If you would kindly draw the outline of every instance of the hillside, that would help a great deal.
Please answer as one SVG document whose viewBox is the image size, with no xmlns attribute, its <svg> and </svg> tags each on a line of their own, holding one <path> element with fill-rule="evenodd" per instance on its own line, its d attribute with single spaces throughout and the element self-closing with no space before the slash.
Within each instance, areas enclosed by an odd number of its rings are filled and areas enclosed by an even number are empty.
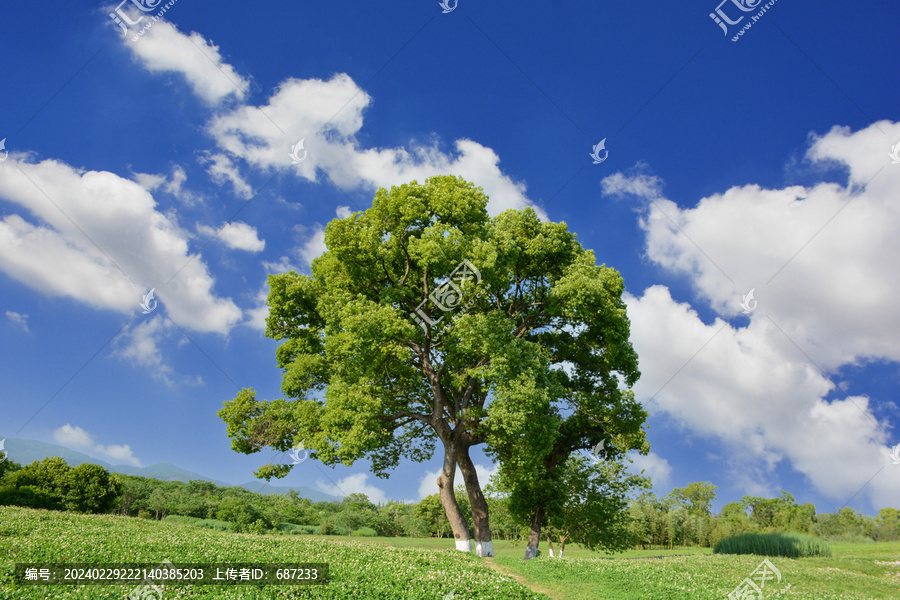
<svg viewBox="0 0 900 600">
<path fill-rule="evenodd" d="M 340 501 L 340 497 L 323 493 L 306 486 L 293 487 L 273 485 L 261 480 L 249 481 L 236 485 L 211 478 L 179 467 L 170 463 L 158 463 L 144 467 L 136 467 L 129 465 L 114 465 L 80 452 L 59 445 L 31 440 L 15 438 L 6 438 L 0 434 L 0 439 L 5 439 L 4 447 L 10 461 L 25 465 L 51 457 L 61 457 L 71 466 L 87 463 L 97 464 L 111 472 L 166 481 L 180 481 L 186 483 L 192 480 L 208 481 L 222 487 L 240 487 L 257 493 L 286 495 L 291 491 L 296 491 L 300 497 L 308 498 L 314 502 Z"/>
</svg>

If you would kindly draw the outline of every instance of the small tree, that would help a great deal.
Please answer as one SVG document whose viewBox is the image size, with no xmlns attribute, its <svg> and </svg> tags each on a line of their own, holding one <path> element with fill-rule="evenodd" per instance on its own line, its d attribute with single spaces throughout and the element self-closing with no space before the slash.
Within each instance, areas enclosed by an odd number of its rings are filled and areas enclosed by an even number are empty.
<svg viewBox="0 0 900 600">
<path fill-rule="evenodd" d="M 650 478 L 629 474 L 622 463 L 609 461 L 592 464 L 586 457 L 576 455 L 569 458 L 562 470 L 560 477 L 560 491 L 564 499 L 559 510 L 549 515 L 548 521 L 555 531 L 560 541 L 559 558 L 562 558 L 567 541 L 573 541 L 594 550 L 621 551 L 627 549 L 633 542 L 628 530 L 630 519 L 628 511 L 629 495 L 640 489 L 650 489 Z"/>
</svg>

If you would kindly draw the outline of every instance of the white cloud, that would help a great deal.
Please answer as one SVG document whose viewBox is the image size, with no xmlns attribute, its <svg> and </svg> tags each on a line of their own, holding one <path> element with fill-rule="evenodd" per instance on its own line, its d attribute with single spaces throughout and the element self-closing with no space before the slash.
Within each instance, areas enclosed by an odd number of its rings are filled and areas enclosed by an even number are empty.
<svg viewBox="0 0 900 600">
<path fill-rule="evenodd" d="M 266 322 L 269 312 L 269 308 L 267 304 L 268 290 L 268 286 L 265 282 L 255 297 L 256 304 L 254 308 L 245 311 L 247 318 L 245 324 L 254 329 L 260 332 L 265 332 L 266 328 Z"/>
<path fill-rule="evenodd" d="M 8 319 L 12 322 L 22 327 L 25 332 L 30 332 L 27 322 L 30 315 L 25 314 L 21 314 L 16 312 L 10 311 L 6 311 L 5 314 Z"/>
<path fill-rule="evenodd" d="M 826 400 L 836 387 L 830 376 L 840 367 L 875 360 L 900 361 L 900 325 L 892 304 L 900 294 L 900 280 L 896 278 L 900 223 L 900 170 L 884 169 L 890 144 L 878 128 L 900 139 L 900 124 L 881 122 L 857 133 L 838 128 L 814 140 L 807 157 L 816 164 L 840 162 L 848 168 L 848 186 L 827 183 L 770 190 L 751 184 L 698 200 L 696 206 L 683 208 L 657 194 L 661 186 L 613 177 L 603 183 L 608 192 L 644 190 L 641 225 L 646 233 L 648 258 L 668 270 L 690 277 L 698 298 L 724 318 L 739 318 L 741 297 L 754 287 L 759 306 L 743 327 L 718 319 L 706 324 L 689 304 L 673 300 L 667 288 L 653 285 L 640 296 L 626 296 L 634 344 L 640 357 L 643 376 L 635 390 L 645 399 L 657 393 L 652 407 L 665 411 L 690 430 L 717 437 L 731 449 L 735 472 L 751 473 L 757 487 L 766 490 L 775 464 L 785 459 L 825 495 L 845 502 L 862 487 L 875 507 L 890 505 L 900 492 L 900 479 L 883 473 L 867 483 L 883 466 L 890 466 L 886 431 L 891 424 L 874 419 L 872 404 L 883 400 L 855 395 Z M 877 174 L 863 190 L 857 184 L 868 180 Z"/>
<path fill-rule="evenodd" d="M 56 443 L 94 455 L 101 455 L 97 458 L 114 460 L 116 464 L 127 464 L 138 467 L 142 466 L 139 460 L 134 455 L 129 445 L 111 445 L 105 446 L 95 443 L 93 436 L 79 427 L 67 424 L 53 431 L 53 438 Z"/>
<path fill-rule="evenodd" d="M 34 163 L 12 156 L 0 166 L 0 195 L 30 212 L 41 224 L 30 223 L 17 213 L 0 218 L 0 270 L 28 286 L 50 296 L 68 296 L 95 307 L 134 315 L 143 294 L 152 288 L 174 322 L 193 331 L 227 333 L 242 317 L 240 309 L 230 300 L 217 297 L 213 290 L 214 280 L 200 256 L 189 254 L 188 236 L 178 225 L 173 216 L 160 213 L 152 196 L 137 183 L 107 172 L 81 171 L 55 160 Z"/>
<path fill-rule="evenodd" d="M 418 490 L 418 497 L 410 502 L 418 502 L 428 496 L 438 493 L 440 491 L 437 485 L 437 480 L 441 474 L 441 468 L 434 471 L 428 471 L 424 473 L 420 480 L 420 484 Z M 476 464 L 475 466 L 477 477 L 482 488 L 490 482 L 490 478 L 498 473 L 498 467 L 495 465 L 485 466 Z M 455 478 L 455 486 L 464 485 L 464 480 L 461 470 L 457 467 Z"/>
<path fill-rule="evenodd" d="M 532 205 L 544 219 L 546 214 L 527 198 L 525 184 L 514 181 L 499 169 L 500 159 L 493 150 L 468 139 L 456 140 L 456 154 L 443 153 L 435 143 L 421 144 L 411 141 L 409 148 L 361 148 L 355 137 L 363 124 L 363 113 L 372 100 L 347 74 L 337 74 L 327 81 L 290 79 L 282 83 L 266 105 L 260 107 L 244 106 L 213 118 L 208 129 L 223 150 L 233 157 L 241 158 L 255 168 L 265 171 L 285 169 L 309 181 L 316 181 L 318 170 L 324 171 L 335 184 L 343 188 L 386 188 L 413 180 L 421 182 L 432 175 L 447 174 L 458 175 L 483 187 L 490 198 L 488 213 L 495 215 L 509 208 L 521 209 Z M 288 155 L 291 145 L 302 138 L 309 156 L 301 164 L 293 165 Z"/>
<path fill-rule="evenodd" d="M 253 189 L 242 177 L 238 169 L 234 164 L 229 157 L 221 153 L 215 153 L 201 157 L 200 162 L 207 167 L 207 171 L 214 182 L 220 185 L 227 183 L 231 183 L 235 193 L 238 197 L 245 199 L 250 199 L 253 195 Z"/>
<path fill-rule="evenodd" d="M 170 385 L 174 382 L 171 378 L 172 368 L 166 363 L 159 346 L 172 328 L 171 324 L 158 314 L 148 320 L 129 327 L 119 335 L 115 341 L 117 354 L 131 362 L 132 364 L 150 369 L 154 376 Z"/>
<path fill-rule="evenodd" d="M 299 250 L 300 257 L 306 265 L 310 265 L 314 259 L 321 255 L 327 250 L 324 239 L 325 233 L 324 228 L 320 224 L 316 224 L 312 234 L 302 246 Z"/>
<path fill-rule="evenodd" d="M 336 496 L 343 497 L 355 493 L 365 494 L 372 503 L 379 504 L 387 503 L 388 499 L 384 491 L 366 482 L 371 475 L 367 473 L 359 473 L 342 478 L 335 484 L 317 480 L 316 485 L 319 490 L 325 493 Z"/>
<path fill-rule="evenodd" d="M 316 182 L 318 169 L 324 171 L 339 187 L 386 187 L 441 174 L 459 175 L 483 187 L 491 199 L 488 209 L 493 216 L 506 209 L 532 206 L 546 220 L 546 214 L 526 197 L 526 184 L 514 181 L 499 169 L 500 159 L 493 150 L 468 139 L 456 139 L 454 155 L 441 151 L 436 143 L 421 143 L 411 140 L 408 148 L 361 148 L 355 137 L 363 125 L 363 114 L 372 99 L 346 74 L 340 73 L 327 80 L 290 78 L 282 83 L 264 106 L 241 106 L 213 118 L 208 127 L 223 152 L 207 157 L 210 175 L 219 183 L 231 182 L 239 196 L 247 198 L 253 194 L 231 159 L 237 158 L 262 171 L 288 169 L 299 177 Z M 169 23 L 162 21 L 156 23 L 139 42 L 127 45 L 148 71 L 177 72 L 185 77 L 197 95 L 212 106 L 233 95 L 241 99 L 248 82 L 223 60 L 218 48 L 196 33 L 186 35 Z M 290 147 L 303 138 L 309 157 L 295 166 L 289 157 Z"/>
<path fill-rule="evenodd" d="M 646 456 L 633 452 L 627 456 L 633 461 L 633 465 L 629 466 L 629 471 L 639 475 L 643 469 L 643 475 L 648 476 L 652 479 L 652 483 L 655 490 L 659 491 L 664 490 L 668 491 L 670 484 L 670 477 L 672 469 L 668 461 L 664 458 L 655 453 L 651 452 Z"/>
<path fill-rule="evenodd" d="M 602 181 L 602 189 L 604 194 L 620 197 L 628 195 L 636 195 L 649 200 L 655 199 L 661 194 L 663 182 L 659 177 L 639 172 L 646 169 L 646 165 L 640 164 L 636 166 L 635 173 L 628 175 L 618 172 L 607 177 Z"/>
<path fill-rule="evenodd" d="M 161 190 L 171 194 L 178 200 L 186 205 L 191 206 L 195 205 L 201 198 L 194 193 L 184 188 L 184 184 L 187 179 L 186 171 L 180 166 L 176 164 L 173 168 L 171 178 L 158 174 L 135 173 L 133 176 L 135 182 L 147 191 L 151 193 Z"/>
<path fill-rule="evenodd" d="M 151 72 L 174 72 L 183 75 L 195 94 L 210 105 L 215 105 L 230 97 L 242 98 L 249 82 L 239 75 L 232 66 L 224 62 L 218 47 L 204 39 L 200 34 L 193 32 L 189 35 L 182 34 L 170 21 L 158 20 L 137 43 L 130 42 L 130 37 L 123 40 L 136 58 Z"/>
<path fill-rule="evenodd" d="M 208 226 L 198 225 L 197 229 L 199 233 L 210 237 L 214 236 L 228 247 L 232 249 L 243 250 L 256 253 L 262 251 L 265 247 L 265 241 L 259 239 L 256 228 L 243 222 L 238 221 L 231 223 L 226 223 L 218 230 Z"/>
</svg>

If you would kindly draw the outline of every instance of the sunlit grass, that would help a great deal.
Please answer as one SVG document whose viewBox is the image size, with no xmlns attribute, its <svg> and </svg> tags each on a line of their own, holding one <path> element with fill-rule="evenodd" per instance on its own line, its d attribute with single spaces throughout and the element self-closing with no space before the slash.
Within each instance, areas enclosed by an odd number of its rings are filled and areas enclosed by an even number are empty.
<svg viewBox="0 0 900 600">
<path fill-rule="evenodd" d="M 121 600 L 132 589 L 133 585 L 17 586 L 12 582 L 16 562 L 160 563 L 167 558 L 174 563 L 245 562 L 328 562 L 330 571 L 330 584 L 312 587 L 190 586 L 165 585 L 164 599 L 303 598 L 436 600 L 452 592 L 454 600 L 490 598 L 520 600 L 546 598 L 532 592 L 512 579 L 499 574 L 476 557 L 452 550 L 398 548 L 324 536 L 258 535 L 216 531 L 189 525 L 106 515 L 77 515 L 68 513 L 8 507 L 0 508 L 0 600 L 48 598 L 75 599 L 114 598 Z"/>
</svg>

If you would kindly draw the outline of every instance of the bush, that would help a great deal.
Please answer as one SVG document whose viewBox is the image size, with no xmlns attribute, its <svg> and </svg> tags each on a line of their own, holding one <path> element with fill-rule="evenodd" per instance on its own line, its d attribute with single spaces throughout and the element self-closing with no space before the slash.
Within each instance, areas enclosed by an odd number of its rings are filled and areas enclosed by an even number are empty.
<svg viewBox="0 0 900 600">
<path fill-rule="evenodd" d="M 822 540 L 811 535 L 791 533 L 783 534 L 778 533 L 762 534 L 747 533 L 721 540 L 713 547 L 713 553 L 720 554 L 754 554 L 764 556 L 778 556 L 790 558 L 795 558 L 817 556 L 829 557 L 832 555 L 830 546 Z"/>
<path fill-rule="evenodd" d="M 266 533 L 268 529 L 268 525 L 262 518 L 258 519 L 248 526 L 248 532 L 257 534 L 261 535 Z"/>
<path fill-rule="evenodd" d="M 18 487 L 9 487 L 0 489 L 0 505 L 7 505 L 34 508 L 40 508 L 54 510 L 61 510 L 63 507 L 56 497 L 50 493 L 36 486 L 29 485 Z"/>
<path fill-rule="evenodd" d="M 153 519 L 154 517 L 152 513 L 150 511 L 141 509 L 143 510 L 139 510 L 138 514 L 138 518 L 145 519 Z"/>
<path fill-rule="evenodd" d="M 378 535 L 378 532 L 371 528 L 367 527 L 362 527 L 349 534 L 354 536 L 369 537 L 374 537 Z"/>
</svg>

